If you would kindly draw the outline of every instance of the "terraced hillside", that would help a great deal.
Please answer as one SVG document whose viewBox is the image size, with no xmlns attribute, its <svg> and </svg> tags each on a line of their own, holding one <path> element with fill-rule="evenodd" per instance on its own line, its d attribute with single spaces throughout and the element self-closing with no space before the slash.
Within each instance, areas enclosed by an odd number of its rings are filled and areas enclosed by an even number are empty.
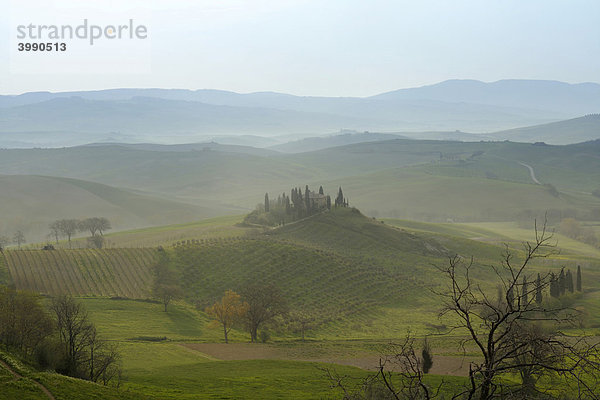
<svg viewBox="0 0 600 400">
<path fill-rule="evenodd" d="M 367 315 L 371 316 L 386 307 L 398 307 L 403 310 L 413 309 L 429 302 L 427 288 L 435 283 L 436 270 L 434 265 L 443 265 L 446 254 L 463 251 L 470 256 L 470 250 L 460 246 L 453 248 L 442 245 L 431 235 L 418 236 L 367 218 L 354 209 L 338 209 L 269 231 L 253 238 L 233 238 L 218 240 L 206 240 L 174 248 L 172 252 L 174 263 L 178 268 L 187 299 L 203 307 L 220 298 L 226 289 L 237 291 L 252 283 L 269 283 L 280 288 L 292 309 L 309 312 L 321 323 L 334 322 L 348 319 L 359 321 Z M 486 249 L 493 246 L 474 243 Z"/>
<path fill-rule="evenodd" d="M 318 317 L 322 322 L 338 316 L 368 311 L 375 305 L 390 304 L 408 294 L 408 288 L 394 288 L 394 282 L 400 279 L 400 275 L 386 270 L 378 266 L 372 266 L 353 261 L 349 259 L 317 250 L 263 239 L 255 240 L 232 240 L 219 243 L 180 248 L 176 249 L 176 258 L 181 267 L 181 281 L 187 295 L 191 300 L 206 305 L 218 298 L 228 289 L 239 291 L 246 285 L 252 283 L 267 283 L 276 285 L 282 292 L 293 308 L 318 313 Z"/>
<path fill-rule="evenodd" d="M 76 249 L 70 250 L 6 250 L 0 257 L 6 265 L 12 281 L 18 289 L 31 291 L 49 295 L 53 295 L 65 293 L 77 296 L 118 296 L 132 298 L 143 298 L 148 297 L 148 292 L 152 281 L 151 268 L 156 260 L 156 249 Z"/>
</svg>

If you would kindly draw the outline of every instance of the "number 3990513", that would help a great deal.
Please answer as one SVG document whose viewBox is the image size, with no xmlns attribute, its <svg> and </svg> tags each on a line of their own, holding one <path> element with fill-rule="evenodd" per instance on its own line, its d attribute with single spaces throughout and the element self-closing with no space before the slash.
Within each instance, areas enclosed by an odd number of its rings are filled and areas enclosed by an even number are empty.
<svg viewBox="0 0 600 400">
<path fill-rule="evenodd" d="M 64 52 L 67 48 L 66 43 L 54 43 L 50 42 L 46 43 L 24 43 L 20 42 L 22 43 L 18 43 L 18 51 L 23 51 L 46 52 L 57 51 Z"/>
</svg>

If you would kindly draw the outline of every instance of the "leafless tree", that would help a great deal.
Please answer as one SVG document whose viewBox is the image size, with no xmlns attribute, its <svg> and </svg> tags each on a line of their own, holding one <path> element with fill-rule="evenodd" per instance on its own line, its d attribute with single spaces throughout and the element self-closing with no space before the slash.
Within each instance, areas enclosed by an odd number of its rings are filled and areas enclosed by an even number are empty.
<svg viewBox="0 0 600 400">
<path fill-rule="evenodd" d="M 433 291 L 443 299 L 444 305 L 440 316 L 448 316 L 454 323 L 447 332 L 464 337 L 459 346 L 464 350 L 474 347 L 483 361 L 470 361 L 468 384 L 457 388 L 445 387 L 443 393 L 452 392 L 453 399 L 544 399 L 557 398 L 600 399 L 600 371 L 598 340 L 584 334 L 568 336 L 562 332 L 566 328 L 577 328 L 581 322 L 577 310 L 564 306 L 560 299 L 549 298 L 541 302 L 540 293 L 549 289 L 552 274 L 542 276 L 528 272 L 528 267 L 533 259 L 550 255 L 555 249 L 545 225 L 540 229 L 535 228 L 535 241 L 525 243 L 522 256 L 506 247 L 499 266 L 490 265 L 485 279 L 474 280 L 475 270 L 480 274 L 485 274 L 485 267 L 475 266 L 473 259 L 466 260 L 459 256 L 449 256 L 447 266 L 439 268 L 448 283 L 447 287 Z M 429 387 L 424 379 L 422 360 L 415 353 L 414 340 L 409 334 L 404 341 L 390 348 L 388 356 L 381 358 L 378 373 L 363 380 L 358 384 L 325 369 L 333 387 L 341 388 L 345 400 L 364 399 L 431 399 L 441 396 L 443 384 L 434 389 Z M 514 376 L 520 377 L 521 382 L 515 383 Z"/>
<path fill-rule="evenodd" d="M 13 238 L 13 243 L 17 244 L 18 248 L 19 249 L 20 249 L 22 244 L 26 243 L 26 239 L 24 234 L 21 230 L 17 230 L 14 235 Z"/>
<path fill-rule="evenodd" d="M 0 235 L 0 252 L 2 252 L 6 246 L 10 243 L 10 239 L 6 236 L 4 235 Z"/>
<path fill-rule="evenodd" d="M 257 342 L 258 330 L 260 326 L 273 320 L 278 316 L 285 314 L 287 311 L 287 303 L 280 290 L 275 285 L 255 284 L 248 285 L 241 291 L 242 299 L 248 303 L 248 309 L 245 315 L 246 323 L 248 330 L 251 335 L 251 342 Z"/>
<path fill-rule="evenodd" d="M 291 330 L 295 332 L 300 332 L 302 341 L 305 342 L 305 333 L 309 330 L 314 328 L 316 319 L 314 315 L 308 312 L 301 310 L 296 310 L 289 313 L 288 320 Z"/>
<path fill-rule="evenodd" d="M 90 321 L 87 313 L 82 304 L 77 302 L 70 296 L 62 295 L 52 300 L 51 308 L 56 318 L 56 326 L 59 336 L 59 340 L 63 350 L 64 364 L 59 368 L 60 372 L 96 382 L 101 380 L 105 385 L 114 377 L 120 375 L 120 357 L 116 346 L 100 339 L 97 334 L 96 328 Z"/>
<path fill-rule="evenodd" d="M 50 232 L 47 237 L 53 237 L 57 245 L 59 242 L 59 237 L 62 233 L 59 220 L 58 220 L 49 224 L 49 228 Z"/>
<path fill-rule="evenodd" d="M 550 285 L 550 277 L 546 275 L 537 282 L 527 269 L 533 258 L 546 256 L 553 252 L 552 235 L 547 233 L 545 224 L 540 230 L 535 229 L 535 242 L 524 242 L 524 255 L 519 262 L 514 253 L 507 247 L 500 266 L 491 266 L 491 272 L 500 283 L 499 298 L 489 294 L 489 290 L 472 278 L 473 260 L 465 260 L 458 256 L 449 257 L 447 266 L 439 268 L 449 283 L 449 287 L 435 292 L 445 300 L 442 315 L 449 315 L 457 322 L 450 330 L 455 333 L 464 333 L 467 337 L 462 344 L 475 346 L 483 361 L 470 363 L 469 385 L 454 397 L 485 400 L 496 398 L 534 398 L 538 396 L 550 397 L 549 393 L 542 393 L 542 389 L 536 386 L 536 381 L 543 375 L 547 375 L 555 389 L 560 381 L 565 388 L 575 389 L 579 398 L 599 399 L 597 381 L 599 366 L 596 360 L 597 345 L 584 336 L 574 338 L 566 337 L 560 330 L 564 327 L 576 327 L 578 320 L 577 312 L 555 301 L 537 303 L 535 294 L 540 284 L 542 290 Z M 511 384 L 499 377 L 517 373 L 522 379 L 522 385 Z"/>
<path fill-rule="evenodd" d="M 182 289 L 178 282 L 177 276 L 174 270 L 171 268 L 169 256 L 162 251 L 159 256 L 159 261 L 153 267 L 154 280 L 152 288 L 152 293 L 153 297 L 159 300 L 163 303 L 165 312 L 167 312 L 169 303 L 170 304 L 172 300 L 180 299 L 184 294 Z"/>
<path fill-rule="evenodd" d="M 51 226 L 55 225 L 63 236 L 67 237 L 69 245 L 69 248 L 71 248 L 71 239 L 73 235 L 77 233 L 79 225 L 79 221 L 75 219 L 64 219 L 55 221 Z"/>
<path fill-rule="evenodd" d="M 380 359 L 379 371 L 378 375 L 385 385 L 388 390 L 396 400 L 405 399 L 423 399 L 428 400 L 437 397 L 442 386 L 442 383 L 434 389 L 430 388 L 424 381 L 424 371 L 422 358 L 418 357 L 415 348 L 414 337 L 408 334 L 400 344 L 392 344 L 389 349 L 393 355 Z"/>
<path fill-rule="evenodd" d="M 95 335 L 95 329 L 81 303 L 76 302 L 72 297 L 66 295 L 62 295 L 52 300 L 51 309 L 56 319 L 56 326 L 59 336 L 60 342 L 63 347 L 65 361 L 61 372 L 72 376 L 85 377 L 85 372 L 81 370 L 88 357 L 87 350 L 92 336 Z"/>
<path fill-rule="evenodd" d="M 332 388 L 337 388 L 343 392 L 343 400 L 427 400 L 439 397 L 444 381 L 432 389 L 424 380 L 424 371 L 422 361 L 415 349 L 415 339 L 409 332 L 401 342 L 390 344 L 386 350 L 387 355 L 380 358 L 377 373 L 360 380 L 347 376 L 341 376 L 331 369 L 326 368 L 322 369 L 330 380 Z"/>
<path fill-rule="evenodd" d="M 92 217 L 79 221 L 79 230 L 84 231 L 89 231 L 92 237 L 96 236 L 98 233 L 101 237 L 104 231 L 111 229 L 111 225 L 108 219 L 104 217 Z"/>
<path fill-rule="evenodd" d="M 116 344 L 105 342 L 98 337 L 95 327 L 90 336 L 88 347 L 89 349 L 87 363 L 89 380 L 96 382 L 101 381 L 105 386 L 119 373 L 120 365 L 120 356 Z"/>
</svg>

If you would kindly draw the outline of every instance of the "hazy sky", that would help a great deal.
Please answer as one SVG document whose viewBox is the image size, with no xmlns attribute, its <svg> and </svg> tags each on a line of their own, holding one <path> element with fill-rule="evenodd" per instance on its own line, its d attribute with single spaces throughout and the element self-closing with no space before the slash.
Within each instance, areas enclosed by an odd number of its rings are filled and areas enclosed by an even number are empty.
<svg viewBox="0 0 600 400">
<path fill-rule="evenodd" d="M 162 0 L 127 1 L 97 0 L 0 0 L 0 17 L 0 94 L 14 94 L 30 91 L 86 90 L 121 87 L 210 88 L 241 92 L 274 91 L 304 95 L 365 96 L 400 88 L 425 85 L 453 78 L 492 81 L 509 78 L 560 80 L 570 82 L 600 82 L 600 1 L 498 0 L 457 1 L 309 0 Z M 16 52 L 16 27 L 20 24 L 60 24 L 81 22 L 85 17 L 92 23 L 120 23 L 131 19 L 148 26 L 148 39 L 116 45 L 112 42 L 91 46 L 83 42 L 71 45 L 67 53 L 29 55 Z"/>
</svg>

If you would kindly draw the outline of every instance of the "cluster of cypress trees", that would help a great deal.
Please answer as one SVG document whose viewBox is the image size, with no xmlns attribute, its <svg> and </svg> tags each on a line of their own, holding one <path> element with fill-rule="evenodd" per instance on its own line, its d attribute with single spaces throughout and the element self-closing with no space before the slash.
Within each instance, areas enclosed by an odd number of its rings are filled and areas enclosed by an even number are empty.
<svg viewBox="0 0 600 400">
<path fill-rule="evenodd" d="M 317 195 L 306 185 L 304 189 L 298 187 L 292 188 L 289 195 L 285 193 L 278 195 L 277 199 L 271 199 L 268 193 L 265 194 L 262 210 L 258 209 L 246 217 L 247 222 L 260 223 L 270 225 L 283 224 L 313 215 L 326 209 L 330 210 L 332 206 L 331 196 L 324 194 L 323 186 L 320 186 Z M 338 195 L 335 200 L 335 206 L 348 207 L 348 199 L 344 197 L 341 186 L 338 191 Z"/>
<path fill-rule="evenodd" d="M 573 275 L 569 269 L 565 272 L 563 268 L 558 275 L 553 272 L 550 273 L 550 296 L 554 298 L 558 298 L 568 292 L 573 293 L 576 291 L 582 292 L 582 281 L 581 268 L 578 264 L 577 272 L 574 285 Z M 538 273 L 535 283 L 535 301 L 538 305 L 543 301 L 542 285 L 542 280 L 540 274 Z M 523 296 L 522 300 L 526 305 L 528 302 L 528 284 L 524 276 L 522 286 L 522 290 Z M 509 302 L 511 300 L 512 294 L 508 293 Z"/>
<path fill-rule="evenodd" d="M 550 274 L 550 296 L 556 298 L 557 298 L 563 295 L 568 291 L 568 292 L 572 293 L 576 290 L 582 292 L 581 272 L 581 268 L 578 264 L 577 270 L 576 281 L 574 286 L 572 272 L 568 269 L 565 274 L 564 268 L 557 276 L 554 272 Z"/>
<path fill-rule="evenodd" d="M 303 189 L 298 187 L 291 190 L 289 196 L 285 193 L 280 194 L 275 201 L 269 200 L 269 194 L 265 193 L 264 211 L 268 213 L 277 210 L 285 210 L 285 215 L 292 217 L 288 219 L 294 220 L 307 217 L 325 209 L 331 210 L 331 198 L 328 194 L 326 197 L 322 186 L 319 187 L 319 194 L 325 197 L 325 205 L 320 204 L 316 204 L 313 198 L 310 197 L 312 192 L 307 184 Z M 338 196 L 335 201 L 337 207 L 339 198 L 343 199 L 340 204 L 347 205 L 347 200 L 343 196 L 342 189 L 340 186 Z"/>
</svg>

